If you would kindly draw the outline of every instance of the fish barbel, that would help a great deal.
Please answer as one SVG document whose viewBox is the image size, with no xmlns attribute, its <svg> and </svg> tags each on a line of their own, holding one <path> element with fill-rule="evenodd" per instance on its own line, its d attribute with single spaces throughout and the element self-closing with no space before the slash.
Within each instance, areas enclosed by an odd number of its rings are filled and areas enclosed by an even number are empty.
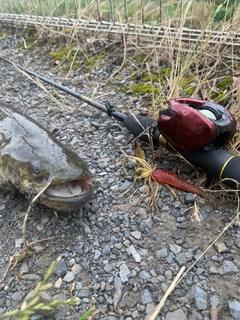
<svg viewBox="0 0 240 320">
<path fill-rule="evenodd" d="M 0 101 L 0 185 L 4 186 L 9 184 L 15 186 L 23 193 L 28 196 L 33 197 L 38 194 L 45 185 L 50 181 L 52 181 L 48 188 L 41 194 L 37 201 L 53 209 L 61 211 L 73 211 L 84 205 L 90 198 L 93 190 L 92 183 L 92 175 L 86 163 L 75 153 L 65 146 L 40 124 L 29 116 L 25 115 L 9 104 Z"/>
</svg>

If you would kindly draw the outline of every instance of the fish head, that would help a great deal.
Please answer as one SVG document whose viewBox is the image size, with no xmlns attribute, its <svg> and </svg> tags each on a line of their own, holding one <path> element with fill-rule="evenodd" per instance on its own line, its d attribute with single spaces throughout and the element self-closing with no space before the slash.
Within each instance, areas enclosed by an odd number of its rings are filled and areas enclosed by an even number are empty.
<svg viewBox="0 0 240 320">
<path fill-rule="evenodd" d="M 2 135 L 1 153 L 0 160 L 0 176 L 3 181 L 10 182 L 17 187 L 20 191 L 33 199 L 38 194 L 43 190 L 46 185 L 51 183 L 38 198 L 37 201 L 55 210 L 64 211 L 73 211 L 83 206 L 91 197 L 93 189 L 92 182 L 93 177 L 86 163 L 78 155 L 61 143 L 52 135 L 47 131 L 34 127 L 34 134 L 32 134 L 28 126 L 28 135 L 26 132 L 13 135 L 8 138 Z"/>
</svg>

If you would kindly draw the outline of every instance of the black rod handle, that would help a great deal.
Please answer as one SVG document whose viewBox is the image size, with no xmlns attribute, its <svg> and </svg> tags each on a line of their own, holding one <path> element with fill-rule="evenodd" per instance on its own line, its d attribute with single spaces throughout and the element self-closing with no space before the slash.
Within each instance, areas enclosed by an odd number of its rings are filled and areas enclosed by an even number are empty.
<svg viewBox="0 0 240 320">
<path fill-rule="evenodd" d="M 180 152 L 181 155 L 191 163 L 195 165 L 200 166 L 208 175 L 224 181 L 222 182 L 233 189 L 239 189 L 240 179 L 240 157 L 232 154 L 227 151 L 227 150 L 220 148 L 209 146 L 195 151 L 187 152 Z"/>
<path fill-rule="evenodd" d="M 150 118 L 143 116 L 136 116 L 132 114 L 125 116 L 124 120 L 123 121 L 125 127 L 136 137 L 140 140 L 146 142 L 150 143 L 152 139 L 152 141 L 155 146 L 159 146 L 159 141 L 158 141 L 160 134 L 157 128 L 157 122 L 154 120 Z"/>
</svg>

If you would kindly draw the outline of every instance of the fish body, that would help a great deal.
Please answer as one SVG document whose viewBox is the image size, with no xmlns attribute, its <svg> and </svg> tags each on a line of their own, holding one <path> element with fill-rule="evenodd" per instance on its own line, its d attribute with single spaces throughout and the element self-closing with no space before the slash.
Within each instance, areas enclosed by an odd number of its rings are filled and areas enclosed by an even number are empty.
<svg viewBox="0 0 240 320">
<path fill-rule="evenodd" d="M 90 199 L 93 189 L 91 182 L 93 177 L 86 163 L 75 153 L 65 146 L 59 141 L 47 130 L 43 126 L 33 119 L 25 115 L 10 105 L 0 101 L 0 184 L 3 186 L 10 184 L 16 186 L 22 193 L 33 198 L 49 181 L 53 181 L 38 199 L 39 202 L 53 209 L 63 211 L 72 211 L 77 209 L 85 204 Z"/>
</svg>

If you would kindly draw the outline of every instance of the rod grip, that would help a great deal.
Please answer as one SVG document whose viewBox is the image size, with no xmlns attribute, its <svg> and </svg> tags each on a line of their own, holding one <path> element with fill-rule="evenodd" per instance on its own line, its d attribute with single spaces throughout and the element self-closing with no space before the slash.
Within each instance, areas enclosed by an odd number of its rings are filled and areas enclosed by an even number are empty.
<svg viewBox="0 0 240 320">
<path fill-rule="evenodd" d="M 235 156 L 224 149 L 215 147 L 209 146 L 195 151 L 187 152 L 181 152 L 179 153 L 191 163 L 201 167 L 209 176 L 214 177 L 220 180 L 224 179 L 223 183 L 234 189 L 238 189 L 240 181 L 240 156 Z"/>
<path fill-rule="evenodd" d="M 150 118 L 143 116 L 137 116 L 130 114 L 131 115 L 127 115 L 124 119 L 123 122 L 126 128 L 136 137 L 141 141 L 150 143 L 150 140 L 152 140 L 153 144 L 157 146 L 158 146 L 158 138 L 160 134 L 158 130 L 157 129 L 157 122 L 154 120 Z"/>
</svg>

